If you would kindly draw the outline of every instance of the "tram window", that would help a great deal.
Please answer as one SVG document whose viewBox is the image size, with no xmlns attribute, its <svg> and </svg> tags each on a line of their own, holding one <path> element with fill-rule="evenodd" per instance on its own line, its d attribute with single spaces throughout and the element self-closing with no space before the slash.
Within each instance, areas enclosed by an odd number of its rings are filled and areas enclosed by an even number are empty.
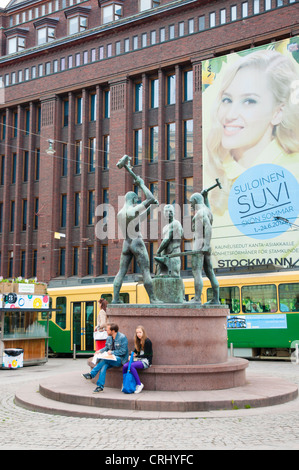
<svg viewBox="0 0 299 470">
<path fill-rule="evenodd" d="M 60 328 L 65 329 L 66 327 L 66 297 L 57 297 L 56 302 L 56 309 L 59 309 L 60 307 L 60 311 L 56 311 L 56 323 Z"/>
<path fill-rule="evenodd" d="M 125 303 L 129 303 L 129 294 L 127 293 L 122 293 L 121 292 L 120 297 L 124 304 Z"/>
<path fill-rule="evenodd" d="M 129 294 L 127 293 L 120 293 L 119 296 L 123 303 L 129 303 Z M 112 299 L 112 294 L 102 294 L 101 297 L 105 299 L 109 303 L 111 303 Z"/>
<path fill-rule="evenodd" d="M 231 287 L 220 287 L 219 295 L 221 304 L 228 305 L 231 313 L 239 313 L 240 311 L 240 298 L 239 289 L 236 285 Z M 208 301 L 212 299 L 213 295 L 212 288 L 208 288 L 207 291 L 207 299 Z"/>
<path fill-rule="evenodd" d="M 242 300 L 242 309 L 243 313 L 252 313 L 273 312 L 277 312 L 277 294 L 275 285 L 253 285 L 251 286 L 243 286 L 241 290 Z"/>
<path fill-rule="evenodd" d="M 289 284 L 280 284 L 279 287 L 279 297 L 280 311 L 282 312 L 286 312 L 290 311 L 295 312 L 299 312 L 299 283 L 291 283 Z"/>
</svg>

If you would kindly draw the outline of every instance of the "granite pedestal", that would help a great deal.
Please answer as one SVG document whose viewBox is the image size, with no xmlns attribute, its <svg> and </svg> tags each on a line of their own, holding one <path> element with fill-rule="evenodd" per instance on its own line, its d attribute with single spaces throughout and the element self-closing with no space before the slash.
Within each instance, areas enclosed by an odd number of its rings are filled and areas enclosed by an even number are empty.
<svg viewBox="0 0 299 470">
<path fill-rule="evenodd" d="M 143 325 L 149 337 L 152 341 L 154 353 L 152 367 L 139 373 L 146 390 L 177 391 L 202 390 L 216 390 L 237 387 L 244 385 L 246 381 L 245 370 L 249 362 L 240 358 L 228 358 L 227 349 L 227 340 L 226 321 L 229 310 L 220 306 L 204 306 L 194 303 L 183 303 L 181 304 L 164 304 L 160 305 L 150 304 L 143 305 L 131 304 L 113 304 L 108 307 L 108 321 L 119 324 L 119 331 L 127 336 L 129 343 L 129 351 L 134 349 L 134 339 L 135 330 L 138 325 Z M 105 386 L 113 388 L 121 388 L 122 380 L 122 368 L 112 368 L 107 373 Z M 96 382 L 97 376 L 92 380 Z"/>
</svg>

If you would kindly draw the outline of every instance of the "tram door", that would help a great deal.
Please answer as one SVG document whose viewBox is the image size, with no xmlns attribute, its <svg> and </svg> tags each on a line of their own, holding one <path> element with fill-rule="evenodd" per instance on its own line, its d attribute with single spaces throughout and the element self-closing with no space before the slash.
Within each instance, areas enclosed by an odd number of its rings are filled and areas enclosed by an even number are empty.
<svg viewBox="0 0 299 470">
<path fill-rule="evenodd" d="M 71 337 L 72 341 L 71 346 L 71 350 L 73 350 L 75 344 L 76 352 L 81 351 L 94 351 L 94 343 L 93 334 L 95 326 L 96 314 L 96 301 L 88 301 L 84 302 L 71 302 L 71 319 L 72 333 Z"/>
</svg>

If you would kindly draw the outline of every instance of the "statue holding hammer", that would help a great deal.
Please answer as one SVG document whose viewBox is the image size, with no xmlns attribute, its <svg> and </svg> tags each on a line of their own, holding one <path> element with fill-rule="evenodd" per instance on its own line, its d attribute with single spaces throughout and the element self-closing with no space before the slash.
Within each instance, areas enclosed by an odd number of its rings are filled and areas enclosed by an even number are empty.
<svg viewBox="0 0 299 470">
<path fill-rule="evenodd" d="M 201 193 L 193 193 L 189 201 L 194 213 L 191 227 L 193 234 L 193 246 L 192 267 L 192 271 L 194 278 L 195 297 L 190 302 L 201 302 L 201 297 L 203 285 L 202 268 L 209 279 L 211 283 L 213 294 L 213 299 L 207 303 L 215 305 L 219 304 L 219 284 L 215 276 L 212 265 L 211 250 L 211 241 L 213 217 L 208 200 L 208 191 L 217 186 L 221 187 L 220 183 L 216 180 L 217 184 L 207 190 L 204 189 Z"/>
<path fill-rule="evenodd" d="M 114 280 L 114 297 L 112 303 L 120 303 L 119 293 L 125 276 L 133 257 L 135 257 L 143 276 L 144 286 L 148 294 L 151 303 L 161 303 L 154 294 L 152 279 L 150 273 L 150 266 L 148 253 L 139 228 L 139 223 L 146 218 L 150 210 L 150 206 L 154 204 L 158 204 L 158 202 L 150 191 L 145 185 L 143 180 L 133 172 L 129 164 L 129 157 L 125 154 L 117 164 L 118 168 L 124 168 L 133 176 L 135 184 L 140 187 L 147 199 L 138 204 L 138 197 L 136 193 L 132 191 L 128 192 L 125 196 L 125 202 L 123 207 L 119 212 L 117 216 L 119 225 L 123 233 L 124 239 L 120 261 L 119 271 Z"/>
</svg>

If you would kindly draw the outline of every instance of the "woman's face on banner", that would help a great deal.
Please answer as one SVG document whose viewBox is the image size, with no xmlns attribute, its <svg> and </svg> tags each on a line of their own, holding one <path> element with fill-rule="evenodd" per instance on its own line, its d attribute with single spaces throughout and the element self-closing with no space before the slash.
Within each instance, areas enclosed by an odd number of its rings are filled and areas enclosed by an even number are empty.
<svg viewBox="0 0 299 470">
<path fill-rule="evenodd" d="M 218 118 L 222 127 L 222 143 L 223 147 L 230 151 L 235 158 L 239 159 L 243 157 L 245 152 L 249 150 L 253 150 L 257 156 L 270 141 L 272 137 L 273 127 L 277 122 L 278 111 L 274 101 L 274 97 L 266 78 L 259 70 L 252 67 L 246 67 L 239 70 L 230 84 L 223 92 L 220 106 L 218 112 Z"/>
</svg>

